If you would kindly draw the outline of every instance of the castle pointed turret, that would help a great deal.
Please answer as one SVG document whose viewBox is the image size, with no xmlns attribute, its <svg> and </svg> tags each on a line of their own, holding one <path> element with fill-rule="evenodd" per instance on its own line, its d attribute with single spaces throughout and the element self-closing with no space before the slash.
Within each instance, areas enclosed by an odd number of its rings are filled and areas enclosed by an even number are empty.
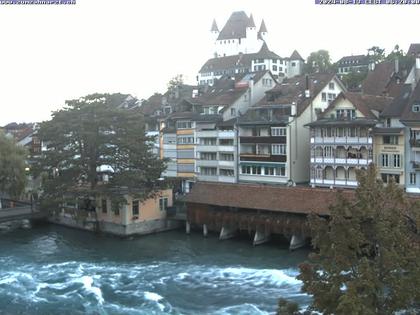
<svg viewBox="0 0 420 315">
<path fill-rule="evenodd" d="M 219 30 L 215 19 L 214 18 L 211 28 L 211 32 L 219 32 Z"/>
</svg>

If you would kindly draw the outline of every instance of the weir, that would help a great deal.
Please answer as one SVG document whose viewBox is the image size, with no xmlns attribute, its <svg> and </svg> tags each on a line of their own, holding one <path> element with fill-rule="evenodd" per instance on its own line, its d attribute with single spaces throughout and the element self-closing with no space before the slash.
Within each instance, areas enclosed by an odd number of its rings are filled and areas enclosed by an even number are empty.
<svg viewBox="0 0 420 315">
<path fill-rule="evenodd" d="M 307 241 L 305 237 L 304 236 L 293 234 L 290 241 L 289 251 L 290 250 L 292 251 L 305 246 L 307 243 Z"/>
<path fill-rule="evenodd" d="M 224 225 L 221 230 L 219 237 L 219 240 L 225 240 L 230 239 L 236 236 L 237 234 L 237 228 L 231 227 L 233 226 Z"/>
<path fill-rule="evenodd" d="M 255 246 L 268 242 L 271 238 L 271 233 L 265 228 L 257 228 L 257 230 L 256 230 L 253 242 L 253 246 Z"/>
</svg>

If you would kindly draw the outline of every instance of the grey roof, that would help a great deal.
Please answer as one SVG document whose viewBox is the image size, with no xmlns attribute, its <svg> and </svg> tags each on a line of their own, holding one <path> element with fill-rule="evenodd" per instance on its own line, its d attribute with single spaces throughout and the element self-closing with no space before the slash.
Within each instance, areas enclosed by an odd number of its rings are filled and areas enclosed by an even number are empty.
<svg viewBox="0 0 420 315">
<path fill-rule="evenodd" d="M 211 31 L 214 32 L 219 32 L 219 30 L 217 26 L 216 20 L 214 19 L 211 27 Z"/>
<path fill-rule="evenodd" d="M 369 60 L 368 56 L 364 55 L 354 55 L 350 56 L 345 56 L 340 59 L 337 63 L 340 65 L 347 66 L 352 66 L 367 65 L 369 64 Z"/>
<path fill-rule="evenodd" d="M 301 55 L 296 51 L 298 50 L 294 50 L 291 55 L 290 58 L 290 60 L 300 60 L 304 61 L 304 60 Z"/>
<path fill-rule="evenodd" d="M 420 43 L 412 43 L 409 48 L 408 52 L 407 53 L 408 56 L 411 56 L 416 57 L 419 53 L 420 55 Z"/>
<path fill-rule="evenodd" d="M 264 20 L 264 18 L 261 23 L 260 30 L 259 28 L 259 33 L 266 32 L 267 32 L 267 30 Z"/>
<path fill-rule="evenodd" d="M 245 38 L 246 36 L 246 28 L 252 25 L 253 21 L 248 17 L 244 11 L 238 11 L 232 13 L 232 14 L 221 31 L 217 39 L 218 40 L 234 39 Z"/>
<path fill-rule="evenodd" d="M 252 60 L 259 59 L 283 59 L 273 52 L 269 50 L 267 44 L 264 42 L 259 52 L 250 54 L 240 54 L 236 55 L 213 58 L 209 59 L 202 67 L 199 72 L 202 73 L 235 69 L 245 69 L 250 72 L 251 68 Z"/>
<path fill-rule="evenodd" d="M 390 105 L 386 107 L 380 115 L 380 116 L 384 118 L 397 117 L 401 117 L 402 114 L 409 100 L 411 94 L 411 90 L 412 90 L 411 84 L 405 84 L 401 89 L 401 93 L 392 101 Z"/>
<path fill-rule="evenodd" d="M 417 125 L 420 125 L 420 112 L 413 112 L 412 108 L 414 104 L 415 105 L 420 105 L 420 80 L 411 94 L 409 99 L 401 116 L 401 121 L 405 123 L 405 124 L 409 124 L 413 123 Z"/>
<path fill-rule="evenodd" d="M 378 134 L 383 135 L 381 134 L 388 135 L 397 135 L 401 134 L 404 130 L 404 128 L 374 128 L 373 131 L 374 134 Z"/>
</svg>

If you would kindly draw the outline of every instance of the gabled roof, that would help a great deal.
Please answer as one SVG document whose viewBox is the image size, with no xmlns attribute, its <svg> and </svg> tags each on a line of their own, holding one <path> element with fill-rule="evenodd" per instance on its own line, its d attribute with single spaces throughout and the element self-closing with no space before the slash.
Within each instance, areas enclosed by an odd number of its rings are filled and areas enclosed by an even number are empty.
<svg viewBox="0 0 420 315">
<path fill-rule="evenodd" d="M 302 75 L 286 79 L 281 83 L 277 84 L 272 90 L 266 92 L 266 96 L 255 106 L 285 105 L 289 105 L 295 103 L 297 107 L 297 114 L 300 115 L 308 107 L 311 102 L 331 80 L 335 80 L 345 91 L 345 88 L 335 74 L 331 73 L 315 73 L 308 76 L 308 85 L 310 93 L 310 97 L 308 99 L 305 95 L 306 85 L 306 75 Z"/>
<path fill-rule="evenodd" d="M 301 55 L 296 51 L 298 50 L 294 50 L 291 55 L 290 58 L 290 60 L 300 60 L 304 61 L 304 60 Z"/>
<path fill-rule="evenodd" d="M 264 18 L 261 23 L 260 30 L 259 28 L 259 33 L 266 32 L 267 32 L 267 30 L 264 20 Z"/>
<path fill-rule="evenodd" d="M 420 54 L 420 43 L 412 43 L 409 48 L 407 54 L 409 56 L 417 57 L 418 54 Z"/>
<path fill-rule="evenodd" d="M 217 26 L 216 20 L 214 18 L 212 24 L 211 28 L 211 32 L 219 32 L 219 30 Z"/>
<path fill-rule="evenodd" d="M 220 32 L 217 40 L 235 39 L 244 38 L 246 37 L 246 28 L 250 26 L 253 21 L 248 17 L 244 11 L 239 11 L 231 13 L 232 14 Z M 255 28 L 255 23 L 254 26 Z"/>
<path fill-rule="evenodd" d="M 325 117 L 330 110 L 334 109 L 338 102 L 343 99 L 347 99 L 368 119 L 376 119 L 379 117 L 373 112 L 375 111 L 381 113 L 393 100 L 393 98 L 389 97 L 373 95 L 368 95 L 360 93 L 350 92 L 341 92 L 337 97 L 328 107 L 321 116 L 321 118 L 325 118 Z"/>
<path fill-rule="evenodd" d="M 415 123 L 420 126 L 420 112 L 413 112 L 413 105 L 420 105 L 420 81 L 419 81 L 416 86 L 414 90 L 413 90 L 407 103 L 401 116 L 401 122 L 408 124 L 411 123 Z"/>
</svg>

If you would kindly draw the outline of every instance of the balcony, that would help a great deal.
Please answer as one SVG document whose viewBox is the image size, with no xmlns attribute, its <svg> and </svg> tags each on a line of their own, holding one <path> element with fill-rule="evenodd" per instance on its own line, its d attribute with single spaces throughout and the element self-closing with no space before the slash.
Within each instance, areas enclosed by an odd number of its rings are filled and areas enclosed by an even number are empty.
<svg viewBox="0 0 420 315">
<path fill-rule="evenodd" d="M 345 158 L 325 157 L 312 157 L 311 159 L 311 163 L 326 164 L 335 164 L 361 166 L 366 166 L 372 163 L 373 159 L 360 158 L 362 159 L 352 158 Z"/>
<path fill-rule="evenodd" d="M 420 147 L 420 139 L 410 139 L 409 142 L 412 147 Z"/>
<path fill-rule="evenodd" d="M 372 144 L 372 137 L 311 137 L 311 144 Z"/>
<path fill-rule="evenodd" d="M 420 161 L 411 161 L 412 165 L 412 168 L 415 170 L 420 170 Z"/>
<path fill-rule="evenodd" d="M 310 183 L 314 185 L 327 186 L 337 186 L 344 187 L 342 186 L 353 187 L 357 187 L 357 182 L 356 180 L 340 179 L 320 179 L 316 178 L 318 179 L 312 179 L 311 178 Z"/>
<path fill-rule="evenodd" d="M 197 145 L 196 146 L 196 151 L 199 152 L 217 152 L 219 150 L 219 146 L 217 145 L 207 145 L 199 144 Z"/>
<path fill-rule="evenodd" d="M 241 144 L 250 143 L 250 144 L 259 143 L 270 143 L 268 144 L 275 143 L 286 143 L 286 136 L 241 136 L 240 139 Z"/>
<path fill-rule="evenodd" d="M 218 137 L 223 139 L 230 138 L 235 138 L 235 131 L 231 130 L 229 131 L 218 131 Z"/>
<path fill-rule="evenodd" d="M 248 161 L 277 162 L 286 162 L 287 160 L 287 156 L 285 155 L 278 155 L 262 154 L 242 153 L 240 155 L 240 160 L 243 161 Z"/>
<path fill-rule="evenodd" d="M 214 167 L 217 167 L 219 163 L 219 161 L 217 160 L 211 160 L 197 159 L 196 162 L 196 166 Z"/>
</svg>

